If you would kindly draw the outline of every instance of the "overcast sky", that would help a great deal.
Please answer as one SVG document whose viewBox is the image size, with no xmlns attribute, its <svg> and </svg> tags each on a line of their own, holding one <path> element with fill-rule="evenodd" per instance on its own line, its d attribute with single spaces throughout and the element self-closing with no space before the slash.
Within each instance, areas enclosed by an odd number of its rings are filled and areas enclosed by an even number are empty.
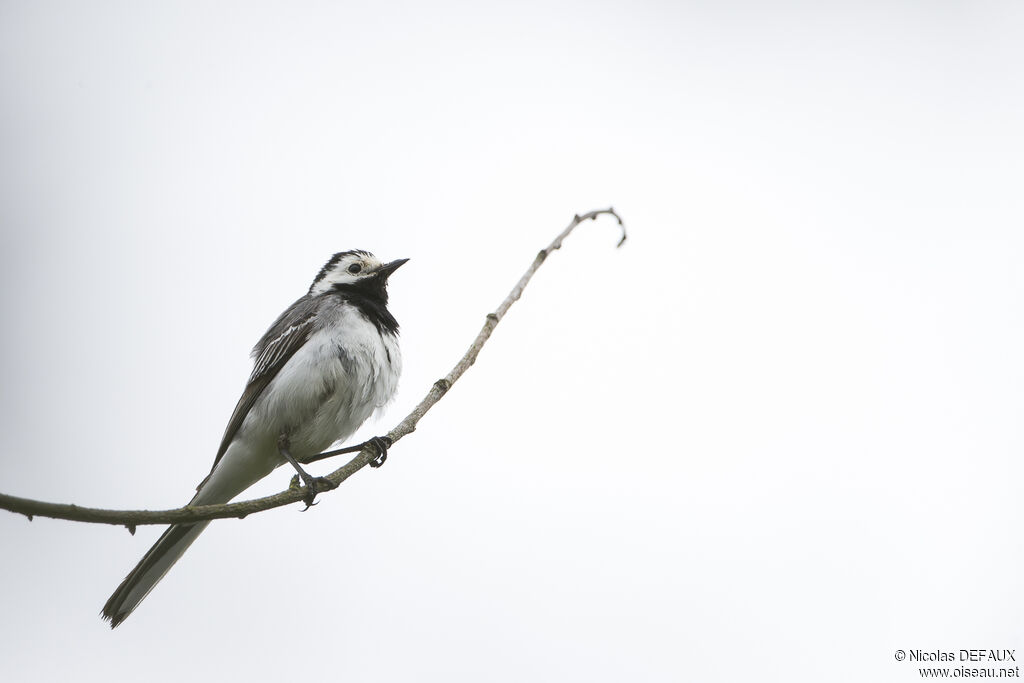
<svg viewBox="0 0 1024 683">
<path fill-rule="evenodd" d="M 578 212 L 615 205 L 631 232 L 622 249 L 612 220 L 583 225 L 545 265 L 468 373 L 378 470 L 363 470 L 305 515 L 300 505 L 213 524 L 128 621 L 111 633 L 98 610 L 159 533 L 0 514 L 0 678 L 13 681 L 343 680 L 348 681 L 916 681 L 917 664 L 894 661 L 899 650 L 1015 649 L 1024 658 L 1022 500 L 1024 349 L 1024 6 L 1017 2 L 677 3 L 0 2 L 0 6 L 0 492 L 108 508 L 170 508 L 186 503 L 207 470 L 250 369 L 249 348 L 335 251 L 357 248 L 411 261 L 391 279 L 392 310 L 401 323 L 405 371 L 395 404 L 356 437 L 385 433 L 447 372 L 538 251 Z M 284 488 L 292 474 L 279 469 L 250 494 Z"/>
</svg>

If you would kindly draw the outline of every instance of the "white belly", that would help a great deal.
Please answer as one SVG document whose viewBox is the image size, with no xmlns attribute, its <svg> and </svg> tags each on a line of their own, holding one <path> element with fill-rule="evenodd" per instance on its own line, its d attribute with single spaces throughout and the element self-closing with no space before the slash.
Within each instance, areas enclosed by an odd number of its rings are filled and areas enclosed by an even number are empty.
<svg viewBox="0 0 1024 683">
<path fill-rule="evenodd" d="M 288 361 L 255 404 L 241 431 L 259 431 L 275 442 L 282 431 L 288 431 L 294 458 L 301 460 L 325 450 L 333 443 L 349 438 L 371 414 L 388 403 L 395 394 L 401 369 L 401 357 L 395 337 L 381 334 L 355 310 L 346 306 L 335 327 L 315 332 L 301 349 Z"/>
<path fill-rule="evenodd" d="M 401 358 L 396 337 L 382 334 L 355 309 L 345 306 L 335 326 L 315 332 L 289 360 L 256 401 L 211 477 L 211 489 L 200 494 L 202 498 L 221 499 L 229 493 L 231 498 L 285 462 L 278 452 L 277 443 L 280 434 L 288 432 L 292 456 L 300 461 L 328 449 L 331 444 L 348 439 L 370 415 L 387 404 L 395 394 L 401 369 Z"/>
</svg>

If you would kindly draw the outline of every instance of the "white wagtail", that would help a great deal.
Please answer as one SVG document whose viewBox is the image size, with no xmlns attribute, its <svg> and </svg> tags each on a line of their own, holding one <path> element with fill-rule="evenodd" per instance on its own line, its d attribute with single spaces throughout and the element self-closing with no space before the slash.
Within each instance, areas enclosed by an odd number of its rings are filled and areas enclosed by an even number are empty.
<svg viewBox="0 0 1024 683">
<path fill-rule="evenodd" d="M 296 468 L 306 487 L 306 504 L 310 506 L 317 491 L 333 487 L 327 479 L 310 477 L 299 465 L 320 459 L 329 445 L 349 438 L 374 411 L 384 406 L 395 394 L 402 365 L 397 339 L 398 323 L 387 308 L 387 279 L 407 258 L 384 264 L 367 251 L 354 250 L 335 254 L 318 273 L 307 294 L 296 301 L 276 320 L 253 349 L 254 369 L 229 421 L 209 475 L 199 485 L 190 505 L 224 504 L 287 461 Z M 210 522 L 170 526 L 118 587 L 103 608 L 102 615 L 114 627 L 126 619 Z M 387 439 L 373 438 L 379 456 L 370 465 L 379 466 L 386 457 Z M 359 446 L 337 452 L 355 452 Z"/>
</svg>

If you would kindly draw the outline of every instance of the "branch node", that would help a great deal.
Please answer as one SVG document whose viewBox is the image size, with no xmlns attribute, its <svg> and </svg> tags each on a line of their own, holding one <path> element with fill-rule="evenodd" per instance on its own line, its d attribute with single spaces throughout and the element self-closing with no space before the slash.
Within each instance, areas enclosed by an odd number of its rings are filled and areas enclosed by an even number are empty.
<svg viewBox="0 0 1024 683">
<path fill-rule="evenodd" d="M 499 317 L 496 313 L 492 312 L 493 313 L 488 313 L 486 317 L 488 321 L 494 322 L 495 324 L 500 321 Z"/>
<path fill-rule="evenodd" d="M 125 527 L 132 536 L 134 536 L 136 531 L 136 525 L 134 524 L 124 524 Z"/>
<path fill-rule="evenodd" d="M 543 263 L 546 259 L 549 254 L 548 249 L 543 249 L 538 252 L 536 259 L 539 263 Z"/>
<path fill-rule="evenodd" d="M 443 378 L 438 380 L 434 384 L 434 388 L 441 392 L 443 394 L 447 392 L 450 389 L 451 383 L 447 378 Z"/>
</svg>

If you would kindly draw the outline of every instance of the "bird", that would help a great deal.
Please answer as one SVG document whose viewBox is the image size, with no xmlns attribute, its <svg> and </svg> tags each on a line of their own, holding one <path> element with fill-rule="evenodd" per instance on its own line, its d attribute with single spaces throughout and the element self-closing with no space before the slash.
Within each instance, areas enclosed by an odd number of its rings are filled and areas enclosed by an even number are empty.
<svg viewBox="0 0 1024 683">
<path fill-rule="evenodd" d="M 396 393 L 402 362 L 398 341 L 399 324 L 388 309 L 387 278 L 409 259 L 399 259 L 385 263 L 366 250 L 351 250 L 334 254 L 317 274 L 308 291 L 278 317 L 252 350 L 253 370 L 229 420 L 209 474 L 200 483 L 189 505 L 224 504 L 283 464 L 290 463 L 304 482 L 306 508 L 313 504 L 316 492 L 337 486 L 325 478 L 313 478 L 300 466 L 333 454 L 360 450 L 364 444 L 324 454 L 328 446 L 349 439 L 365 420 L 388 404 Z M 102 609 L 101 615 L 114 629 L 128 617 L 210 523 L 203 521 L 169 526 L 117 588 Z M 387 457 L 388 437 L 370 438 L 377 455 L 369 464 L 379 467 Z"/>
</svg>

